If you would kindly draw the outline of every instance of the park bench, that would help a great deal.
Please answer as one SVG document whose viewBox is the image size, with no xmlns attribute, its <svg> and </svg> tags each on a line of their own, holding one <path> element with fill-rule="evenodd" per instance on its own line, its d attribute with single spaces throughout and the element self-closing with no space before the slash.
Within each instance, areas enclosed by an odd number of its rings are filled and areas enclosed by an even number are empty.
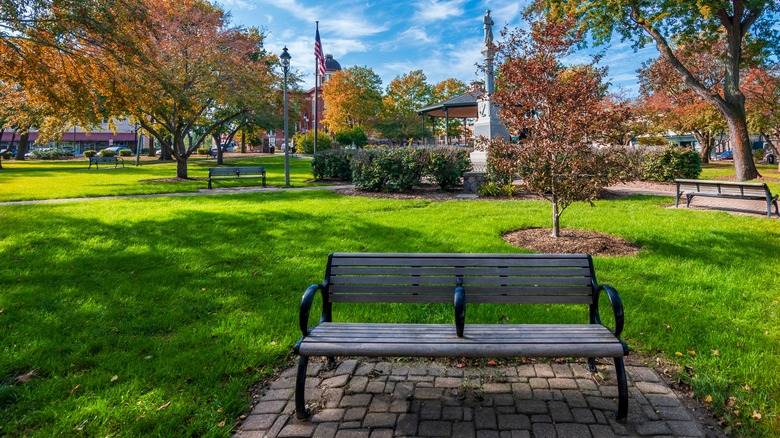
<svg viewBox="0 0 780 438">
<path fill-rule="evenodd" d="M 767 205 L 767 216 L 771 219 L 771 207 L 774 205 L 776 213 L 780 217 L 780 212 L 778 209 L 778 195 L 772 195 L 768 186 L 764 183 L 729 182 L 719 181 L 676 179 L 676 200 L 675 207 L 679 206 L 680 199 L 684 194 L 686 198 L 686 207 L 690 206 L 691 199 L 695 196 L 752 200 L 765 200 Z"/>
<path fill-rule="evenodd" d="M 88 169 L 91 169 L 93 163 L 98 170 L 100 164 L 114 164 L 116 169 L 120 163 L 124 169 L 124 159 L 117 157 L 111 157 L 93 156 L 89 158 L 89 165 Z"/>
<path fill-rule="evenodd" d="M 323 283 L 310 286 L 303 294 L 299 312 L 299 323 L 302 336 L 293 349 L 299 356 L 295 394 L 296 416 L 302 420 L 309 415 L 304 395 L 308 361 L 310 356 L 326 356 L 332 365 L 336 356 L 486 358 L 509 357 L 588 357 L 588 369 L 595 373 L 595 357 L 614 357 L 619 397 L 616 417 L 622 421 L 627 416 L 628 392 L 623 357 L 628 354 L 628 347 L 620 337 L 624 321 L 622 303 L 616 290 L 606 285 L 598 285 L 590 255 L 498 254 L 424 254 L 334 253 L 329 255 Z M 349 323 L 334 322 L 332 305 L 337 302 L 355 303 L 443 303 L 452 306 L 453 324 Z M 576 304 L 588 308 L 587 324 L 466 324 L 466 302 L 470 304 Z M 602 291 L 609 297 L 614 315 L 614 331 L 601 324 L 598 303 Z M 309 328 L 310 313 L 317 291 L 321 295 L 322 313 L 318 323 Z"/>
<path fill-rule="evenodd" d="M 209 169 L 208 182 L 208 188 L 212 190 L 212 181 L 219 180 L 242 178 L 262 178 L 262 186 L 266 188 L 266 173 L 264 168 L 260 166 L 254 167 L 217 167 Z"/>
</svg>

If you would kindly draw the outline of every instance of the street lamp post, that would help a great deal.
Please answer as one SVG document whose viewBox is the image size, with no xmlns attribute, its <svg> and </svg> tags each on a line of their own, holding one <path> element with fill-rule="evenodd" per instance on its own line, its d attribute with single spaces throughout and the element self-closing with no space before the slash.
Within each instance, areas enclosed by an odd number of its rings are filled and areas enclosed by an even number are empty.
<svg viewBox="0 0 780 438">
<path fill-rule="evenodd" d="M 284 90 L 283 94 L 284 108 L 284 124 L 285 168 L 285 187 L 290 187 L 290 177 L 289 158 L 290 152 L 288 134 L 288 106 L 287 85 L 287 81 L 291 57 L 286 46 L 285 46 L 281 55 L 280 58 L 284 74 Z"/>
</svg>

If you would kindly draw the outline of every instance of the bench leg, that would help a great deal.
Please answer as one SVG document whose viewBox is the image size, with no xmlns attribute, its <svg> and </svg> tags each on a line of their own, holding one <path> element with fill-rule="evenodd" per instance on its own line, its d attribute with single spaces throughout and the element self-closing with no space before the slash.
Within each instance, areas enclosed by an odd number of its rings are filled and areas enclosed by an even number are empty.
<svg viewBox="0 0 780 438">
<path fill-rule="evenodd" d="M 328 356 L 330 357 L 327 357 L 327 366 L 329 369 L 333 369 L 336 368 L 336 358 L 332 356 Z"/>
<path fill-rule="evenodd" d="M 208 189 L 212 189 L 212 182 L 210 178 L 208 181 Z"/>
<path fill-rule="evenodd" d="M 675 207 L 676 208 L 678 208 L 680 199 L 683 193 L 678 191 L 676 198 Z"/>
<path fill-rule="evenodd" d="M 309 410 L 306 406 L 305 399 L 305 383 L 309 358 L 306 356 L 300 356 L 299 361 L 296 382 L 295 397 L 296 417 L 299 419 L 306 419 L 309 415 Z"/>
<path fill-rule="evenodd" d="M 594 358 L 588 358 L 587 361 L 587 365 L 588 371 L 592 373 L 596 373 L 597 371 L 597 369 L 596 362 Z"/>
<path fill-rule="evenodd" d="M 616 358 L 614 359 L 615 363 L 616 374 L 618 386 L 618 408 L 615 414 L 617 420 L 622 422 L 626 421 L 628 408 L 628 391 L 626 373 L 623 358 Z"/>
<path fill-rule="evenodd" d="M 775 207 L 776 214 L 779 218 L 780 216 L 780 209 L 778 209 L 778 202 L 779 201 L 775 200 L 773 202 L 774 207 Z M 770 213 L 770 217 L 771 219 L 771 215 Z"/>
<path fill-rule="evenodd" d="M 693 197 L 693 195 L 689 194 L 687 195 L 686 196 L 686 208 L 688 208 L 690 207 L 690 203 Z"/>
</svg>

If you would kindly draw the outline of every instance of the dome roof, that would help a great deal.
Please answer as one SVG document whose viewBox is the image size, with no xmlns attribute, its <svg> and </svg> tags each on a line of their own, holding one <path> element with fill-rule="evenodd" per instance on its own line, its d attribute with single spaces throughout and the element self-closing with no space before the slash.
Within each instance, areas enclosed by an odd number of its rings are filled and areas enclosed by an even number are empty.
<svg viewBox="0 0 780 438">
<path fill-rule="evenodd" d="M 339 63 L 339 62 L 334 59 L 332 54 L 327 54 L 326 53 L 324 65 L 325 64 L 326 71 L 341 71 L 342 69 Z"/>
</svg>

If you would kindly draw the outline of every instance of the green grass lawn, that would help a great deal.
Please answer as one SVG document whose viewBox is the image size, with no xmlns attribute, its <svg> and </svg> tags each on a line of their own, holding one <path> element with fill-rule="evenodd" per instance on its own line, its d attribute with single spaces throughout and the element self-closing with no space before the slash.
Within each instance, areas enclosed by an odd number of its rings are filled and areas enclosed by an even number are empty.
<svg viewBox="0 0 780 438">
<path fill-rule="evenodd" d="M 216 160 L 194 157 L 189 160 L 188 175 L 193 181 L 181 182 L 153 181 L 176 177 L 176 163 L 171 161 L 141 161 L 141 165 L 136 168 L 134 157 L 125 157 L 125 167 L 102 166 L 98 169 L 88 169 L 88 161 L 84 159 L 49 161 L 32 160 L 23 162 L 2 161 L 3 168 L 0 172 L 0 202 L 12 201 L 119 195 L 153 194 L 181 192 L 194 192 L 207 187 L 208 168 L 216 166 Z M 225 158 L 226 166 L 263 165 L 267 172 L 267 185 L 284 185 L 284 156 L 271 157 L 239 158 Z M 311 179 L 311 160 L 292 158 L 290 162 L 291 186 L 296 187 L 307 185 L 305 181 Z M 239 181 L 226 180 L 214 183 L 214 187 L 260 185 L 259 178 Z"/>
<path fill-rule="evenodd" d="M 321 281 L 328 252 L 336 251 L 417 252 L 523 252 L 501 240 L 502 233 L 519 228 L 549 226 L 550 204 L 538 201 L 413 201 L 344 197 L 326 190 L 58 203 L 0 206 L 0 222 L 5 232 L 0 247 L 0 435 L 228 436 L 236 418 L 246 412 L 250 386 L 285 364 L 298 337 L 297 308 L 305 286 Z M 725 413 L 735 434 L 743 436 L 777 436 L 780 432 L 777 395 L 780 391 L 780 320 L 779 313 L 780 220 L 732 215 L 723 212 L 665 208 L 672 198 L 639 197 L 574 205 L 562 216 L 563 227 L 590 229 L 623 237 L 644 247 L 637 257 L 595 258 L 597 278 L 618 288 L 626 308 L 625 338 L 632 350 L 661 357 L 681 365 L 681 375 L 702 399 L 710 394 L 714 411 Z M 469 307 L 469 321 L 486 323 L 559 321 L 586 322 L 586 306 L 480 306 Z M 342 320 L 446 322 L 451 312 L 430 307 L 356 305 L 334 315 Z M 57 163 L 33 163 L 15 178 L 37 178 L 27 174 Z M 308 178 L 306 161 L 296 173 L 296 185 Z M 36 376 L 26 383 L 15 383 L 15 378 L 35 370 Z M 80 173 L 83 169 L 58 167 L 54 174 Z M 173 177 L 171 171 L 145 171 L 157 178 Z M 79 196 L 89 189 L 104 195 L 84 181 Z M 100 170 L 101 174 L 125 175 L 131 172 Z M 138 190 L 131 179 L 123 193 Z M 263 162 L 269 169 L 282 161 Z M 281 185 L 277 169 L 273 179 Z"/>
</svg>

